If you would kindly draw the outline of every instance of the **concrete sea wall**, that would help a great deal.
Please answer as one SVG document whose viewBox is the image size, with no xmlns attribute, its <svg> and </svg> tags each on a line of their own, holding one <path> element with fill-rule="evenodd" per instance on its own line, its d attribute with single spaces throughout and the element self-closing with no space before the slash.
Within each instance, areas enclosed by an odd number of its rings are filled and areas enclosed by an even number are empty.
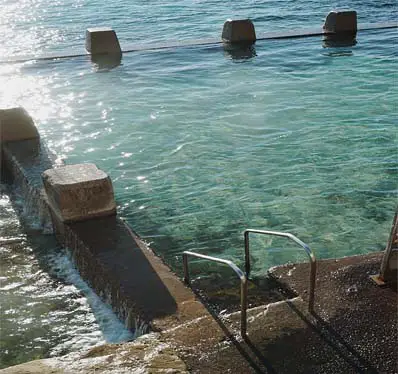
<svg viewBox="0 0 398 374">
<path fill-rule="evenodd" d="M 395 372 L 397 355 L 396 284 L 379 289 L 368 277 L 376 273 L 383 263 L 396 275 L 397 231 L 397 215 L 394 222 L 384 261 L 382 253 L 341 259 L 320 261 L 316 279 L 317 287 L 314 312 L 309 313 L 307 308 L 309 263 L 275 267 L 270 274 L 276 282 L 276 290 L 289 289 L 300 296 L 274 302 L 261 298 L 259 306 L 252 306 L 252 298 L 247 311 L 248 335 L 243 338 L 239 336 L 240 313 L 217 314 L 208 311 L 199 300 L 117 215 L 111 199 L 105 199 L 102 211 L 95 196 L 107 191 L 112 196 L 108 177 L 91 165 L 63 165 L 57 162 L 37 136 L 31 139 L 1 141 L 2 177 L 13 180 L 27 196 L 31 195 L 31 204 L 40 215 L 44 224 L 49 220 L 59 241 L 70 249 L 82 276 L 130 328 L 145 322 L 153 332 L 138 338 L 135 342 L 96 347 L 88 352 L 72 354 L 61 357 L 35 361 L 1 370 L 3 374 L 28 373 L 165 373 L 206 373 L 213 374 L 231 372 L 242 373 L 340 372 Z M 14 126 L 16 122 L 3 121 L 4 111 L 0 111 L 0 134 L 4 135 L 7 124 Z M 377 279 L 388 281 L 383 265 Z M 94 196 L 90 196 L 90 188 L 98 183 L 103 185 L 94 189 Z M 249 299 L 253 294 L 254 282 L 249 289 Z M 89 201 L 96 203 L 90 208 Z"/>
<path fill-rule="evenodd" d="M 206 314 L 205 308 L 196 300 L 194 294 L 180 280 L 127 225 L 117 216 L 112 184 L 108 176 L 93 164 L 67 165 L 60 164 L 42 142 L 31 118 L 21 107 L 0 111 L 1 136 L 2 172 L 4 178 L 15 183 L 29 202 L 31 213 L 39 219 L 44 230 L 49 231 L 51 226 L 59 243 L 70 250 L 74 261 L 81 275 L 104 301 L 110 305 L 114 311 L 127 327 L 133 330 L 144 325 L 150 330 L 157 331 L 172 327 Z"/>
</svg>

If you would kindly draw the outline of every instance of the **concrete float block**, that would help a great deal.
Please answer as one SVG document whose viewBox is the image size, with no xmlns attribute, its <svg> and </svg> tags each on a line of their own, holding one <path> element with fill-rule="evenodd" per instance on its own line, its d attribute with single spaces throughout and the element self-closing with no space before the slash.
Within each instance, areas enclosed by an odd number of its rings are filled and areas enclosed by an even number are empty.
<svg viewBox="0 0 398 374">
<path fill-rule="evenodd" d="M 118 38 L 115 32 L 112 28 L 108 27 L 97 27 L 95 28 L 88 28 L 86 31 L 86 35 L 85 46 L 87 51 L 93 55 L 100 54 L 110 54 L 121 55 L 122 53 Z"/>
<path fill-rule="evenodd" d="M 244 43 L 251 44 L 256 41 L 256 35 L 254 26 L 251 20 L 247 19 L 243 20 L 232 20 L 228 19 L 224 24 L 222 34 L 222 41 L 229 43 Z"/>
<path fill-rule="evenodd" d="M 342 34 L 340 33 L 347 34 L 356 34 L 357 30 L 357 15 L 356 11 L 331 11 L 327 16 L 323 27 L 324 31 L 329 33 Z"/>
<path fill-rule="evenodd" d="M 6 142 L 15 141 L 19 141 L 31 139 L 39 139 L 39 134 L 33 120 L 24 108 L 20 107 L 5 109 L 0 110 L 0 144 Z"/>
<path fill-rule="evenodd" d="M 46 170 L 42 175 L 45 190 L 50 208 L 63 223 L 71 222 L 82 221 L 94 218 L 115 215 L 116 213 L 116 206 L 112 183 L 109 176 L 104 172 L 97 168 L 95 164 L 88 164 L 83 164 L 69 165 L 53 169 Z"/>
</svg>

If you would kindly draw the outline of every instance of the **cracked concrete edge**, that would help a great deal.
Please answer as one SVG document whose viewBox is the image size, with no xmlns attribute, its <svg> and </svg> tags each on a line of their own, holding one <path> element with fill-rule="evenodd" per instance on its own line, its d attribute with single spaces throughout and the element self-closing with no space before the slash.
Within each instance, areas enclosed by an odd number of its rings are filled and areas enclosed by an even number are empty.
<svg viewBox="0 0 398 374">
<path fill-rule="evenodd" d="M 120 344 L 107 344 L 94 347 L 83 354 L 79 353 L 72 353 L 61 357 L 51 358 L 33 361 L 0 370 L 0 374 L 81 374 L 85 373 L 106 374 L 153 374 L 162 373 L 187 374 L 188 372 L 185 363 L 177 354 L 170 344 L 166 343 L 160 339 L 160 335 L 152 333 L 142 336 L 133 342 Z"/>
</svg>

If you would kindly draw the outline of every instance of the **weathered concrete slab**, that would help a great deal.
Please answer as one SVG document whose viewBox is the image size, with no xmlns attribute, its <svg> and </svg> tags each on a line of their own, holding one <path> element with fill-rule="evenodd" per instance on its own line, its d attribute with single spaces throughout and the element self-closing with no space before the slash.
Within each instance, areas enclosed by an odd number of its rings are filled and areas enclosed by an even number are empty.
<svg viewBox="0 0 398 374">
<path fill-rule="evenodd" d="M 161 342 L 158 338 L 158 334 L 150 334 L 139 338 L 134 342 L 122 344 L 108 344 L 92 348 L 88 352 L 80 353 L 74 353 L 61 357 L 33 361 L 19 365 L 0 370 L 2 374 L 86 374 L 90 373 L 123 374 L 159 374 L 163 373 L 184 374 L 188 374 L 185 363 L 181 360 L 173 349 L 165 342 Z"/>
<path fill-rule="evenodd" d="M 222 41 L 229 43 L 254 43 L 256 40 L 256 35 L 254 26 L 251 20 L 246 19 L 244 20 L 227 20 L 224 24 L 222 34 Z"/>
<path fill-rule="evenodd" d="M 38 360 L 30 362 L 21 364 L 13 366 L 0 370 L 1 374 L 66 374 L 63 369 L 55 368 L 46 363 L 46 360 Z"/>
<path fill-rule="evenodd" d="M 0 144 L 7 142 L 24 140 L 31 139 L 38 139 L 39 135 L 38 131 L 31 116 L 21 107 L 5 109 L 0 109 Z"/>
<path fill-rule="evenodd" d="M 92 28 L 88 28 L 86 31 L 86 39 L 85 46 L 87 51 L 93 55 L 100 54 L 117 54 L 121 55 L 122 53 L 120 45 L 117 36 L 115 32 L 112 28 L 108 27 L 96 27 Z"/>
<path fill-rule="evenodd" d="M 111 181 L 108 175 L 96 167 L 96 165 L 87 163 L 87 164 L 68 165 L 53 169 L 46 170 L 43 174 L 43 181 L 49 204 L 54 213 L 64 222 L 68 222 L 79 221 L 116 214 L 116 205 Z"/>
<path fill-rule="evenodd" d="M 293 344 L 289 346 L 284 343 L 285 351 L 288 358 L 292 355 L 300 355 L 292 360 L 292 365 L 299 365 L 303 368 L 300 372 L 312 372 L 339 373 L 343 372 L 396 373 L 398 352 L 397 299 L 397 291 L 396 284 L 389 287 L 382 288 L 378 287 L 369 279 L 369 275 L 375 273 L 380 266 L 383 254 L 377 253 L 364 256 L 357 256 L 319 262 L 317 285 L 315 315 L 304 318 L 309 321 L 307 329 L 295 332 L 297 341 L 306 341 L 306 345 Z M 304 264 L 292 266 L 285 266 L 275 269 L 275 275 L 298 293 L 304 296 L 308 285 L 306 278 L 309 271 Z M 322 354 L 322 359 L 319 355 L 317 367 L 311 368 L 311 362 L 307 362 L 303 357 L 308 357 L 308 351 L 322 352 L 322 346 L 329 349 L 330 354 Z M 321 339 L 322 345 L 316 344 L 311 331 L 315 332 Z M 302 312 L 298 314 L 300 318 L 306 316 Z M 332 352 L 339 360 L 333 359 Z M 304 371 L 307 367 L 313 371 Z"/>
<path fill-rule="evenodd" d="M 349 11 L 333 11 L 328 14 L 325 21 L 323 28 L 326 32 L 339 34 L 337 33 L 347 33 L 356 34 L 357 30 L 357 13 L 351 10 Z"/>
</svg>

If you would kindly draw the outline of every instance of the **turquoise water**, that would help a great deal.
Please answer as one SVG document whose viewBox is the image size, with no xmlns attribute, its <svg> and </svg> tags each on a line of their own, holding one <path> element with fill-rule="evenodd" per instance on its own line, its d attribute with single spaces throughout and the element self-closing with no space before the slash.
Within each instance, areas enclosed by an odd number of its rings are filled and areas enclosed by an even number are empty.
<svg viewBox="0 0 398 374">
<path fill-rule="evenodd" d="M 397 200 L 398 169 L 397 150 L 397 33 L 394 29 L 360 33 L 355 47 L 324 48 L 320 38 L 256 42 L 252 58 L 236 59 L 220 46 L 171 49 L 158 52 L 142 52 L 123 55 L 122 64 L 112 70 L 102 69 L 84 57 L 57 61 L 34 61 L 16 64 L 0 64 L 0 107 L 23 105 L 35 119 L 41 135 L 53 151 L 67 163 L 94 162 L 112 177 L 120 213 L 174 269 L 180 270 L 181 252 L 188 249 L 242 261 L 243 230 L 248 227 L 292 232 L 311 246 L 319 258 L 338 257 L 381 250 L 385 246 Z M 395 1 L 332 3 L 285 1 L 242 2 L 192 1 L 167 2 L 155 1 L 139 4 L 135 2 L 69 1 L 48 3 L 41 1 L 4 2 L 0 30 L 9 38 L 0 48 L 0 54 L 6 58 L 22 55 L 82 49 L 85 27 L 101 24 L 114 26 L 123 44 L 217 37 L 226 17 L 252 17 L 258 32 L 320 25 L 332 5 L 350 7 L 358 10 L 360 23 L 396 20 L 397 9 Z M 253 267 L 257 274 L 276 264 L 304 259 L 299 251 L 281 251 L 282 242 L 256 238 L 253 242 Z"/>
</svg>

